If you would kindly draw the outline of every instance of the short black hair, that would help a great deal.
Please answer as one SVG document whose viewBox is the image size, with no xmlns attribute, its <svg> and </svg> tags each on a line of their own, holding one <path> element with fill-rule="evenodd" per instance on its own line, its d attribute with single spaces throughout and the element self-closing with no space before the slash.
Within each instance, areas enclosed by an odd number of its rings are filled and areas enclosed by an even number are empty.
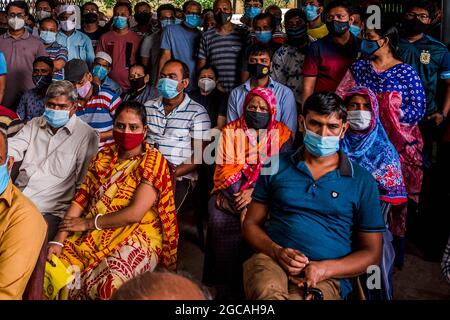
<svg viewBox="0 0 450 320">
<path fill-rule="evenodd" d="M 131 4 L 130 4 L 126 2 L 118 2 L 120 3 L 116 3 L 113 8 L 113 13 L 117 8 L 122 7 L 127 7 L 127 8 L 131 17 L 132 13 L 133 15 Z"/>
<path fill-rule="evenodd" d="M 137 101 L 129 100 L 131 101 L 126 101 L 121 103 L 117 108 L 115 112 L 114 119 L 114 125 L 119 115 L 126 109 L 131 109 L 136 112 L 137 116 L 138 115 L 142 122 L 143 126 L 146 126 L 147 123 L 146 118 L 147 117 L 146 112 L 145 106 L 141 103 Z"/>
<path fill-rule="evenodd" d="M 307 114 L 312 111 L 317 113 L 321 115 L 329 115 L 335 113 L 337 113 L 339 119 L 342 119 L 345 123 L 347 120 L 347 114 L 346 107 L 343 100 L 334 92 L 323 91 L 312 94 L 304 103 L 302 115 L 306 118 Z"/>
<path fill-rule="evenodd" d="M 89 5 L 95 6 L 98 12 L 99 10 L 99 8 L 97 4 L 93 2 L 88 2 L 84 3 L 81 7 L 81 13 L 82 13 L 85 7 Z"/>
<path fill-rule="evenodd" d="M 37 0 L 35 4 L 35 8 L 37 8 L 38 4 L 40 4 L 42 2 L 47 2 L 51 8 L 51 9 L 55 9 L 57 5 L 55 1 L 51 0 Z"/>
<path fill-rule="evenodd" d="M 218 72 L 216 67 L 212 65 L 208 64 L 205 64 L 204 66 L 200 68 L 198 72 L 198 77 L 202 71 L 205 70 L 212 70 L 214 72 L 216 79 L 218 76 Z"/>
<path fill-rule="evenodd" d="M 353 13 L 353 7 L 349 1 L 345 0 L 335 0 L 331 2 L 325 7 L 324 13 L 329 13 L 332 9 L 336 8 L 341 7 L 345 8 L 349 15 L 352 15 Z"/>
<path fill-rule="evenodd" d="M 317 0 L 317 2 L 318 2 L 320 6 L 324 6 L 324 0 Z M 302 4 L 303 3 L 307 0 L 302 0 Z"/>
<path fill-rule="evenodd" d="M 53 70 L 54 66 L 54 62 L 53 61 L 50 57 L 46 56 L 38 56 L 33 62 L 33 66 L 38 62 L 42 62 L 46 64 Z"/>
<path fill-rule="evenodd" d="M 55 21 L 55 19 L 51 17 L 46 17 L 48 18 L 45 18 L 41 20 L 39 25 L 41 26 L 43 23 L 48 22 L 52 22 L 56 25 L 57 31 L 58 33 L 58 28 L 59 24 L 58 23 L 56 19 Z"/>
<path fill-rule="evenodd" d="M 144 1 L 141 1 L 137 3 L 136 4 L 134 7 L 135 11 L 137 7 L 144 6 L 144 5 L 150 7 L 151 10 L 151 5 L 148 3 Z"/>
<path fill-rule="evenodd" d="M 258 1 L 261 5 L 263 8 L 264 4 L 263 0 L 258 0 Z M 250 0 L 244 0 L 244 4 L 247 2 L 252 1 Z"/>
<path fill-rule="evenodd" d="M 190 78 L 190 71 L 188 66 L 187 65 L 187 64 L 180 60 L 176 59 L 170 59 L 164 64 L 166 65 L 170 63 L 177 63 L 181 65 L 182 69 L 182 73 L 183 79 L 187 79 Z"/>
<path fill-rule="evenodd" d="M 24 10 L 25 11 L 25 15 L 29 16 L 29 8 L 26 2 L 24 1 L 13 1 L 9 3 L 8 4 L 5 9 L 5 10 L 8 14 L 10 8 L 12 7 L 16 7 Z"/>
<path fill-rule="evenodd" d="M 427 10 L 429 15 L 431 19 L 434 19 L 436 14 L 436 8 L 437 10 L 435 3 L 432 2 L 428 0 L 411 0 L 413 1 L 408 1 L 405 8 L 405 14 L 413 8 L 419 8 Z"/>
<path fill-rule="evenodd" d="M 148 73 L 145 66 L 140 63 L 136 63 L 132 65 L 131 65 L 129 69 L 130 70 L 135 67 L 139 67 L 143 69 L 145 74 L 149 74 Z"/>
<path fill-rule="evenodd" d="M 282 11 L 280 7 L 278 5 L 272 4 L 273 5 L 269 5 L 265 10 L 266 13 L 269 13 L 270 10 L 279 10 L 282 14 Z"/>
<path fill-rule="evenodd" d="M 190 0 L 185 2 L 184 3 L 182 7 L 182 11 L 185 12 L 186 12 L 186 11 L 188 7 L 188 6 L 192 5 L 196 5 L 200 7 L 201 10 L 202 8 L 202 7 L 200 3 L 194 0 Z"/>
<path fill-rule="evenodd" d="M 254 29 L 256 22 L 262 20 L 266 19 L 270 19 L 270 22 L 271 30 L 274 31 L 276 27 L 276 20 L 274 16 L 272 14 L 268 13 L 261 13 L 254 17 L 252 24 Z"/>
<path fill-rule="evenodd" d="M 295 17 L 300 17 L 306 24 L 306 14 L 304 10 L 299 8 L 293 8 L 295 9 L 290 9 L 285 13 L 284 18 L 285 23 L 287 23 L 287 21 Z"/>
<path fill-rule="evenodd" d="M 267 54 L 272 60 L 272 52 L 270 48 L 265 46 L 259 45 L 256 44 L 249 47 L 247 53 L 247 58 L 249 58 L 251 56 L 255 56 L 263 54 Z"/>
<path fill-rule="evenodd" d="M 161 5 L 157 8 L 157 17 L 159 18 L 162 11 L 167 10 L 168 10 L 172 11 L 175 16 L 175 7 L 171 4 L 163 4 Z"/>
</svg>

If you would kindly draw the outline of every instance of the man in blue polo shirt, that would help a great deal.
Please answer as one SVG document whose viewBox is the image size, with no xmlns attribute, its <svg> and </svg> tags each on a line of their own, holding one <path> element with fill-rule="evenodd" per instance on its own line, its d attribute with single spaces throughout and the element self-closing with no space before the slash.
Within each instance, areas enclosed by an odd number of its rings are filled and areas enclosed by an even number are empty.
<svg viewBox="0 0 450 320">
<path fill-rule="evenodd" d="M 344 153 L 339 150 L 339 144 L 347 129 L 346 114 L 342 100 L 333 93 L 315 93 L 307 100 L 299 124 L 305 131 L 304 146 L 295 152 L 282 154 L 265 165 L 252 195 L 253 200 L 249 206 L 243 225 L 243 235 L 256 252 L 251 258 L 244 263 L 244 286 L 247 299 L 257 300 L 276 299 L 300 299 L 309 298 L 304 289 L 305 282 L 308 288 L 317 288 L 322 291 L 325 299 L 338 299 L 345 298 L 351 290 L 350 278 L 366 272 L 368 266 L 378 264 L 382 249 L 382 233 L 385 227 L 380 208 L 378 188 L 375 181 L 365 169 L 350 161 Z"/>
<path fill-rule="evenodd" d="M 242 114 L 244 101 L 249 91 L 257 87 L 264 87 L 272 90 L 276 98 L 277 108 L 276 120 L 282 122 L 290 128 L 294 134 L 297 130 L 297 107 L 295 98 L 292 90 L 278 82 L 275 81 L 269 76 L 271 67 L 271 53 L 270 48 L 256 45 L 251 47 L 248 59 L 248 68 L 251 78 L 241 85 L 232 90 L 228 99 L 227 124 L 239 118 Z"/>
</svg>

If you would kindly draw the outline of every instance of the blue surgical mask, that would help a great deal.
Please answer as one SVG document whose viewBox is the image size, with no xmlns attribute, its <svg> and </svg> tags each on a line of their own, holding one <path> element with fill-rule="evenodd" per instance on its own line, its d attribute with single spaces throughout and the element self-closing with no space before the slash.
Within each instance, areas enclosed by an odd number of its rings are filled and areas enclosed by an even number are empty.
<svg viewBox="0 0 450 320">
<path fill-rule="evenodd" d="M 315 133 L 309 130 L 305 126 L 304 143 L 307 150 L 312 154 L 317 157 L 325 157 L 331 155 L 339 150 L 340 146 L 340 134 L 337 136 L 322 136 Z"/>
<path fill-rule="evenodd" d="M 169 25 L 175 24 L 175 21 L 172 19 L 161 19 L 160 22 L 162 28 L 164 28 L 168 26 Z"/>
<path fill-rule="evenodd" d="M 270 42 L 272 38 L 272 32 L 270 31 L 255 31 L 255 35 L 257 40 L 260 42 L 265 44 Z"/>
<path fill-rule="evenodd" d="M 371 40 L 363 39 L 361 42 L 361 51 L 364 55 L 371 56 L 380 48 L 380 45 L 379 45 L 377 40 Z"/>
<path fill-rule="evenodd" d="M 44 118 L 51 127 L 56 128 L 60 128 L 67 124 L 67 123 L 70 119 L 70 112 L 66 110 L 56 110 L 48 108 L 45 108 L 45 110 L 43 116 Z"/>
<path fill-rule="evenodd" d="M 186 14 L 184 23 L 187 27 L 192 28 L 196 28 L 200 26 L 202 21 L 200 15 L 194 14 Z"/>
<path fill-rule="evenodd" d="M 319 16 L 318 11 L 319 8 L 313 5 L 307 5 L 305 9 L 307 21 L 312 21 L 316 19 Z"/>
<path fill-rule="evenodd" d="M 261 8 L 255 7 L 246 7 L 245 10 L 245 16 L 251 20 L 253 20 L 256 16 L 262 12 Z"/>
<path fill-rule="evenodd" d="M 54 32 L 48 31 L 41 31 L 39 35 L 41 40 L 46 44 L 50 44 L 55 42 L 56 40 L 56 35 L 58 35 Z"/>
<path fill-rule="evenodd" d="M 175 20 L 174 24 L 181 24 L 182 20 L 178 18 L 175 18 Z"/>
<path fill-rule="evenodd" d="M 355 25 L 351 25 L 349 29 L 352 34 L 356 37 L 360 37 L 359 36 L 361 32 L 361 28 L 360 27 Z"/>
<path fill-rule="evenodd" d="M 178 84 L 178 81 L 172 79 L 166 78 L 161 78 L 158 82 L 157 87 L 158 91 L 161 95 L 162 96 L 167 99 L 172 99 L 176 97 L 180 92 L 178 92 L 177 88 Z"/>
<path fill-rule="evenodd" d="M 9 183 L 10 179 L 10 175 L 7 168 L 9 162 L 9 158 L 7 155 L 5 163 L 2 165 L 0 165 L 0 195 L 3 194 L 7 187 Z"/>
<path fill-rule="evenodd" d="M 117 28 L 118 29 L 125 29 L 128 25 L 128 21 L 127 17 L 119 16 L 114 16 L 113 19 L 113 26 Z"/>
<path fill-rule="evenodd" d="M 108 73 L 108 70 L 102 66 L 98 65 L 97 65 L 93 67 L 92 75 L 93 77 L 97 76 L 102 82 L 106 77 Z"/>
</svg>

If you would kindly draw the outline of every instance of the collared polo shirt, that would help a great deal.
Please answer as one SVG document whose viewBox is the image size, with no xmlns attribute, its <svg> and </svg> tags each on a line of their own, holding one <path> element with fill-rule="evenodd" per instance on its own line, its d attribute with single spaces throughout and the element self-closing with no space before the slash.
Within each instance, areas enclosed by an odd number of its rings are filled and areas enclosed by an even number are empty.
<svg viewBox="0 0 450 320">
<path fill-rule="evenodd" d="M 11 109 L 15 110 L 19 101 L 20 97 L 25 91 L 35 87 L 32 79 L 33 63 L 36 58 L 40 56 L 48 56 L 44 46 L 41 40 L 31 35 L 26 30 L 21 37 L 17 39 L 13 38 L 7 31 L 4 35 L 0 36 L 0 52 L 1 50 L 6 58 L 8 74 L 6 80 L 7 89 L 4 96 L 3 105 Z"/>
<path fill-rule="evenodd" d="M 20 191 L 10 180 L 9 184 L 5 190 L 0 196 L 0 300 L 20 300 L 35 266 L 46 236 L 47 225 L 36 206 L 26 197 Z"/>
<path fill-rule="evenodd" d="M 424 35 L 422 38 L 414 42 L 410 42 L 406 39 L 402 38 L 399 42 L 399 48 L 398 52 L 402 61 L 410 65 L 416 69 L 421 79 L 426 95 L 426 115 L 429 115 L 438 111 L 436 100 L 436 95 L 438 84 L 438 80 L 445 80 L 450 79 L 450 54 L 446 46 L 428 35 Z"/>
<path fill-rule="evenodd" d="M 291 131 L 295 134 L 297 131 L 297 110 L 296 101 L 292 90 L 269 77 L 268 89 L 272 90 L 276 98 L 276 110 L 277 108 L 276 120 L 281 122 L 288 126 Z M 227 124 L 239 118 L 243 113 L 243 106 L 245 98 L 251 90 L 251 78 L 244 83 L 231 91 L 228 102 L 227 119 Z"/>
<path fill-rule="evenodd" d="M 49 57 L 53 60 L 62 60 L 65 62 L 69 61 L 68 60 L 68 53 L 67 48 L 56 42 L 52 43 L 49 47 L 45 47 Z M 64 69 L 60 69 L 60 70 L 54 72 L 53 75 L 53 80 L 64 80 Z"/>
<path fill-rule="evenodd" d="M 84 60 L 90 67 L 95 59 L 95 56 L 91 40 L 88 36 L 80 31 L 76 30 L 68 37 L 63 31 L 58 31 L 56 41 L 61 45 L 67 48 L 68 54 L 68 61 L 75 59 L 79 59 Z"/>
<path fill-rule="evenodd" d="M 98 150 L 99 134 L 74 114 L 65 126 L 53 133 L 43 117 L 38 117 L 31 120 L 13 137 L 8 140 L 8 152 L 17 162 L 22 161 L 15 184 L 24 194 L 32 200 L 43 214 L 52 214 L 62 218 L 69 207 L 77 189 L 81 186 L 91 160 Z"/>
<path fill-rule="evenodd" d="M 385 228 L 384 220 L 381 213 L 378 188 L 376 182 L 370 173 L 358 165 L 350 161 L 343 151 L 339 153 L 340 164 L 338 168 L 315 180 L 303 159 L 303 148 L 293 152 L 285 153 L 271 159 L 272 172 L 260 175 L 252 195 L 252 199 L 269 205 L 270 219 L 266 222 L 265 229 L 270 238 L 276 243 L 286 248 L 292 248 L 304 253 L 311 261 L 317 261 L 343 258 L 352 252 L 353 232 L 383 232 Z M 351 291 L 349 281 L 344 281 L 341 285 L 341 295 L 344 297 Z M 268 168 L 269 164 L 265 164 L 264 169 Z"/>
<path fill-rule="evenodd" d="M 209 116 L 205 108 L 193 100 L 186 94 L 182 103 L 168 114 L 165 114 L 162 97 L 149 101 L 145 104 L 147 116 L 148 134 L 148 142 L 158 148 L 167 160 L 176 166 L 180 165 L 190 158 L 193 152 L 192 139 L 201 140 L 210 140 L 210 121 Z M 196 173 L 190 173 L 184 177 L 195 180 L 197 177 Z"/>
</svg>

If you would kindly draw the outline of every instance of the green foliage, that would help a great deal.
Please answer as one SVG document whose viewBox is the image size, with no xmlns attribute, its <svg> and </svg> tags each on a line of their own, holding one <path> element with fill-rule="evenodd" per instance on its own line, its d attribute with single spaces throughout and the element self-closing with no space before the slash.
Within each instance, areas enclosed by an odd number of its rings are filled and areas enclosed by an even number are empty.
<svg viewBox="0 0 450 320">
<path fill-rule="evenodd" d="M 214 1 L 215 0 L 195 0 L 198 2 L 202 5 L 202 9 L 212 9 Z M 184 2 L 186 2 L 186 0 L 173 0 L 169 2 L 175 6 L 175 7 L 182 8 Z"/>
</svg>

